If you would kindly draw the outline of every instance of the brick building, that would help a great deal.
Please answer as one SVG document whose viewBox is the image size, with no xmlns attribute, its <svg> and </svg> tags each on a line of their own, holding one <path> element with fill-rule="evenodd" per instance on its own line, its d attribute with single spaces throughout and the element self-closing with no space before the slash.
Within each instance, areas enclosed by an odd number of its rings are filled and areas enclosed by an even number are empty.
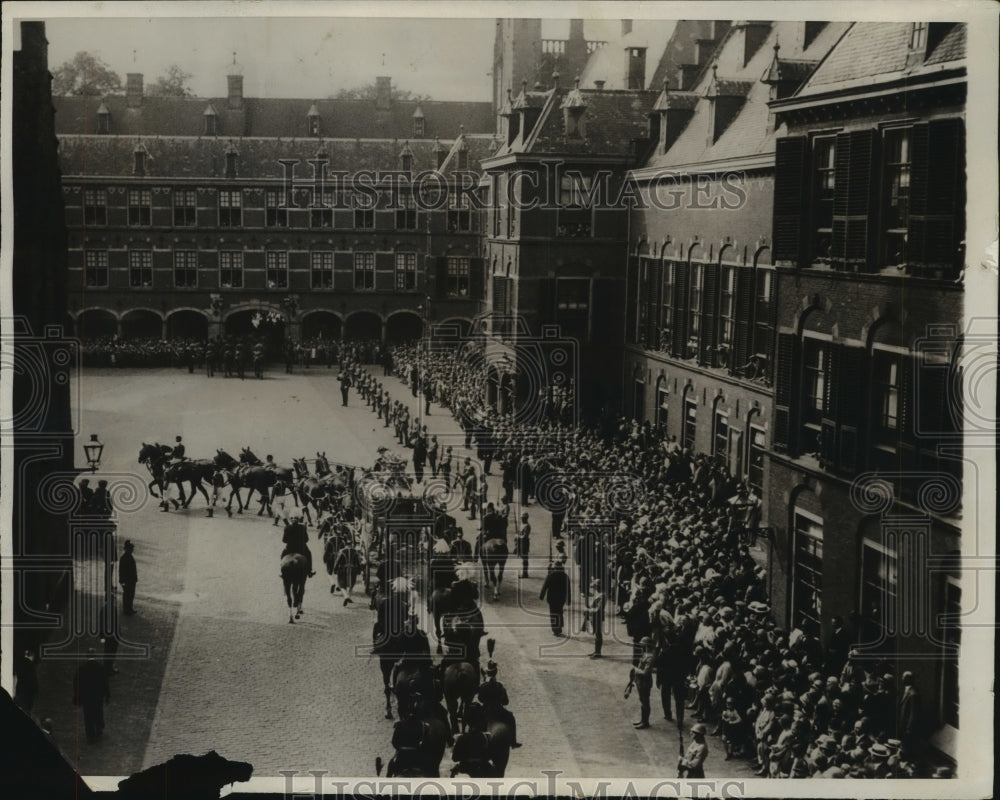
<svg viewBox="0 0 1000 800">
<path fill-rule="evenodd" d="M 962 461 L 960 380 L 956 365 L 962 340 L 965 182 L 966 25 L 951 23 L 858 23 L 851 26 L 803 84 L 788 95 L 777 94 L 769 106 L 779 128 L 775 158 L 774 249 L 777 306 L 773 437 L 769 454 L 768 515 L 775 532 L 772 567 L 772 605 L 790 624 L 813 623 L 828 632 L 831 615 L 859 615 L 865 654 L 883 656 L 914 672 L 936 745 L 950 752 L 958 722 L 958 626 L 943 627 L 938 613 L 961 609 L 957 556 L 960 550 Z"/>
<path fill-rule="evenodd" d="M 477 214 L 469 192 L 482 159 L 496 148 L 490 103 L 402 101 L 393 98 L 389 78 L 378 78 L 376 97 L 366 100 L 308 100 L 244 98 L 239 70 L 231 70 L 225 98 L 144 97 L 141 74 L 129 74 L 124 97 L 57 97 L 57 129 L 69 241 L 69 313 L 76 333 L 89 336 L 112 334 L 151 336 L 265 332 L 276 346 L 283 336 L 406 339 L 419 335 L 426 321 L 460 320 L 464 329 L 481 309 L 483 282 Z"/>
</svg>

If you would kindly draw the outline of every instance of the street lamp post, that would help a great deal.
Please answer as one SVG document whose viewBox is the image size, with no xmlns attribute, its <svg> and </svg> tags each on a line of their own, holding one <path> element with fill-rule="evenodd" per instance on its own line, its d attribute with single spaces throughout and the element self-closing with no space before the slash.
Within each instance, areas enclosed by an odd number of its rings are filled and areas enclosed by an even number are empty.
<svg viewBox="0 0 1000 800">
<path fill-rule="evenodd" d="M 97 434 L 91 434 L 89 442 L 83 445 L 86 459 L 91 472 L 94 473 L 100 464 L 104 446 L 99 440 Z"/>
</svg>

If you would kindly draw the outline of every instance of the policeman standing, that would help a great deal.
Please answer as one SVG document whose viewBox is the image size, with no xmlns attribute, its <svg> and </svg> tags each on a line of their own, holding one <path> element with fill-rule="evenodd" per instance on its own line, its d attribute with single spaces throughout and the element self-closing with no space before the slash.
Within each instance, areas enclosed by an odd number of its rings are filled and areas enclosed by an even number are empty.
<svg viewBox="0 0 1000 800">
<path fill-rule="evenodd" d="M 651 692 L 653 681 L 654 655 L 653 641 L 651 637 L 646 636 L 641 639 L 640 644 L 643 648 L 643 653 L 638 664 L 634 669 L 634 678 L 640 701 L 641 719 L 632 725 L 638 729 L 644 729 L 650 727 L 649 719 L 651 711 Z"/>
<path fill-rule="evenodd" d="M 338 378 L 340 382 L 340 388 L 342 396 L 342 405 L 346 407 L 348 404 L 348 393 L 351 386 L 351 381 L 349 375 L 343 370 Z"/>
<path fill-rule="evenodd" d="M 133 554 L 134 546 L 131 540 L 126 540 L 124 544 L 124 552 L 119 561 L 119 581 L 123 588 L 123 614 L 128 615 L 134 615 L 134 600 L 137 582 L 137 568 Z"/>
</svg>

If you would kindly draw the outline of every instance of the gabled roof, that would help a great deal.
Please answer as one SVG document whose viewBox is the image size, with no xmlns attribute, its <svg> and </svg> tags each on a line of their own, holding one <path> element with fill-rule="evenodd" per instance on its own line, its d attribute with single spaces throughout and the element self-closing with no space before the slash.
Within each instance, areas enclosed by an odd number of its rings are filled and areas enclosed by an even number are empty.
<svg viewBox="0 0 1000 800">
<path fill-rule="evenodd" d="M 306 162 L 322 152 L 329 158 L 329 170 L 352 173 L 362 170 L 398 170 L 401 144 L 390 139 L 319 139 L 308 137 L 279 139 L 206 137 L 143 137 L 140 142 L 151 158 L 146 170 L 146 178 L 222 178 L 225 172 L 225 156 L 231 147 L 239 153 L 237 171 L 238 179 L 280 179 L 283 174 L 279 159 L 300 159 L 297 177 L 308 179 L 312 169 Z M 131 177 L 133 173 L 133 153 L 137 143 L 134 137 L 89 135 L 59 137 L 59 159 L 62 172 L 65 177 L 82 176 Z M 433 141 L 429 140 L 410 141 L 406 144 L 413 156 L 412 168 L 414 172 L 435 169 L 438 163 Z M 467 168 L 478 171 L 480 162 L 493 147 L 492 135 L 466 135 L 470 150 Z"/>
<path fill-rule="evenodd" d="M 463 132 L 453 143 L 439 170 L 442 174 L 449 176 L 459 169 L 458 164 L 458 152 L 467 152 L 467 164 L 464 171 L 481 171 L 481 161 L 490 157 L 495 149 L 496 145 L 493 135 L 478 134 L 472 135 Z"/>
<path fill-rule="evenodd" d="M 935 71 L 945 64 L 961 62 L 965 59 L 966 23 L 957 23 L 941 40 L 927 58 L 911 62 L 909 48 L 912 22 L 857 22 L 852 25 L 837 45 L 822 62 L 796 96 L 801 97 L 853 86 L 866 86 Z"/>
<path fill-rule="evenodd" d="M 323 131 L 331 137 L 344 138 L 356 137 L 403 138 L 413 136 L 413 118 L 419 109 L 425 119 L 424 136 L 454 136 L 463 123 L 470 132 L 493 133 L 495 126 L 492 104 L 488 102 L 429 101 L 394 101 L 388 110 L 378 110 L 372 100 L 244 98 L 242 109 L 230 109 L 227 98 L 143 97 L 141 106 L 129 109 L 124 96 L 110 96 L 102 100 L 111 113 L 111 132 L 124 135 L 160 136 L 194 136 L 200 134 L 203 127 L 202 116 L 207 103 L 213 105 L 217 112 L 217 128 L 220 136 L 290 137 L 303 134 L 310 113 L 315 112 L 323 119 Z M 57 134 L 91 134 L 97 131 L 97 115 L 101 97 L 54 97 Z"/>
</svg>

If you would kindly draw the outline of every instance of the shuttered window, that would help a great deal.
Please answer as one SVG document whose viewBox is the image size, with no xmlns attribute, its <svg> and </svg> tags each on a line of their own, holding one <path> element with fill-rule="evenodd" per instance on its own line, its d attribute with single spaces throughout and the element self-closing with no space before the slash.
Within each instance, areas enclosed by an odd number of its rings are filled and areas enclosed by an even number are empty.
<svg viewBox="0 0 1000 800">
<path fill-rule="evenodd" d="M 799 266 L 803 258 L 803 232 L 802 221 L 806 180 L 807 138 L 799 136 L 783 138 L 776 140 L 773 237 L 775 263 L 784 266 Z"/>
<path fill-rule="evenodd" d="M 876 130 L 861 130 L 837 135 L 835 145 L 835 177 L 831 246 L 831 264 L 838 269 L 855 272 L 868 271 L 872 264 L 870 228 L 873 211 L 873 190 L 877 183 L 876 160 Z"/>
</svg>

